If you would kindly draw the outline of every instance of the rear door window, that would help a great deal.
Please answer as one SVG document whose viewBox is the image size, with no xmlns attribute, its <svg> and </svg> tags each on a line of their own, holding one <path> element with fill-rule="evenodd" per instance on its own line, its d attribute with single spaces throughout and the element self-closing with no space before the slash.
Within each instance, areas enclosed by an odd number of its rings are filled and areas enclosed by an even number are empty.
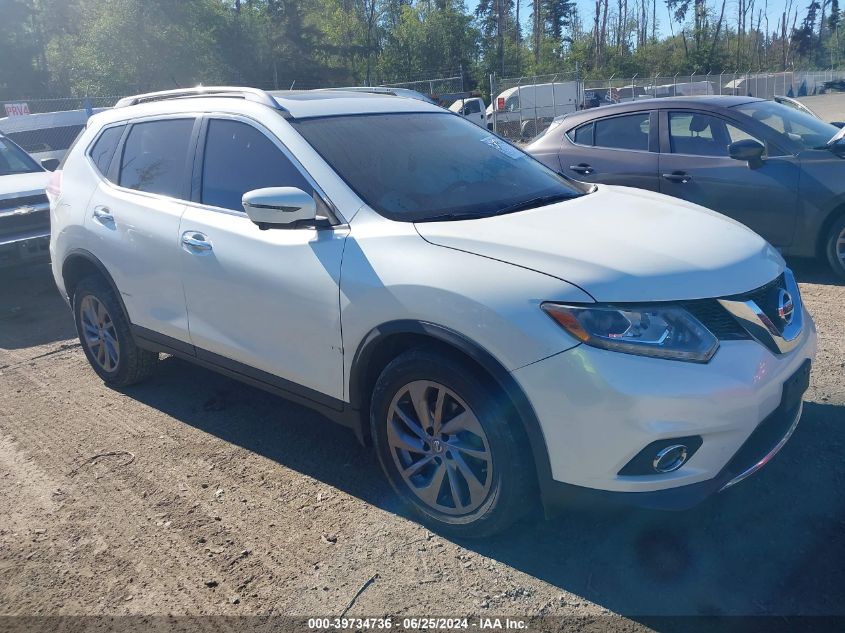
<svg viewBox="0 0 845 633">
<path fill-rule="evenodd" d="M 123 133 L 125 129 L 125 125 L 120 125 L 107 128 L 102 132 L 90 150 L 89 155 L 94 163 L 99 173 L 105 177 L 108 176 L 109 167 Z"/>
<path fill-rule="evenodd" d="M 648 151 L 649 147 L 650 117 L 650 111 L 635 114 L 601 119 L 595 122 L 594 135 L 594 145 L 598 147 L 620 149 Z"/>
<path fill-rule="evenodd" d="M 201 195 L 201 202 L 208 205 L 243 212 L 242 197 L 245 192 L 268 187 L 295 187 L 313 195 L 313 189 L 304 176 L 275 143 L 255 127 L 239 121 L 220 119 L 211 119 L 209 124 L 205 145 Z"/>
<path fill-rule="evenodd" d="M 119 185 L 135 190 L 178 198 L 185 197 L 191 136 L 194 124 L 194 118 L 188 119 L 169 119 L 137 123 L 133 125 L 125 142 L 122 156 L 119 179 Z"/>
</svg>

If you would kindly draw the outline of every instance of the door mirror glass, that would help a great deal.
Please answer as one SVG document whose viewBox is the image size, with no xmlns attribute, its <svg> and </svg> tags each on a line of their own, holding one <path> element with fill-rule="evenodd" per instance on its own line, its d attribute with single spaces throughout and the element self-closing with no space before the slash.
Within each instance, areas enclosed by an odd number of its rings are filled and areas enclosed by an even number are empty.
<svg viewBox="0 0 845 633">
<path fill-rule="evenodd" d="M 271 187 L 249 191 L 243 195 L 242 202 L 244 209 L 251 220 L 263 230 L 274 227 L 284 227 L 293 228 L 298 224 L 304 222 L 313 222 L 316 218 L 316 205 L 312 196 L 298 188 L 290 187 Z"/>
<path fill-rule="evenodd" d="M 745 161 L 754 166 L 762 163 L 762 156 L 766 148 L 758 141 L 751 139 L 745 139 L 731 143 L 728 147 L 729 156 L 736 160 Z"/>
<path fill-rule="evenodd" d="M 53 158 L 46 158 L 41 160 L 41 164 L 44 169 L 48 171 L 55 171 L 58 167 L 60 163 L 59 159 Z"/>
</svg>

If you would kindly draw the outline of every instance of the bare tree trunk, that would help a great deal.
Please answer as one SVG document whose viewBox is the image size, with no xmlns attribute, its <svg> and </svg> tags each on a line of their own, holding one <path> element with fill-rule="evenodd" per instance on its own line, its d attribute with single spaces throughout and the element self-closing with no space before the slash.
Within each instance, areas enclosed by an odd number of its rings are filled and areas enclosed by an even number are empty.
<svg viewBox="0 0 845 633">
<path fill-rule="evenodd" d="M 599 55 L 597 57 L 597 64 L 600 65 L 603 63 L 604 54 L 606 46 L 608 7 L 609 0 L 603 0 L 603 13 L 601 30 Z"/>
<path fill-rule="evenodd" d="M 721 10 L 714 33 L 712 41 L 709 48 L 707 66 L 708 64 L 708 69 L 712 67 L 713 57 L 718 42 L 725 11 L 726 5 L 726 0 L 722 0 Z"/>
<path fill-rule="evenodd" d="M 533 0 L 533 10 L 534 24 L 533 28 L 534 48 L 534 55 L 535 65 L 539 64 L 540 56 L 541 34 L 541 26 L 542 22 L 540 13 L 541 9 L 541 5 L 540 0 Z M 596 19 L 596 31 L 597 33 L 598 16 Z"/>
</svg>

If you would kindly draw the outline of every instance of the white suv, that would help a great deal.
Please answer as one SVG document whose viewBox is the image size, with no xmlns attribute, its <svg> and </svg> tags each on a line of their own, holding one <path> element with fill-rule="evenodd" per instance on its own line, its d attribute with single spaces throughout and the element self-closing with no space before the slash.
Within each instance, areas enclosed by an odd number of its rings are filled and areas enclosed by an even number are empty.
<svg viewBox="0 0 845 633">
<path fill-rule="evenodd" d="M 110 385 L 125 386 L 150 376 L 161 353 L 179 356 L 317 409 L 373 444 L 391 485 L 427 523 L 450 535 L 479 536 L 500 530 L 541 501 L 547 512 L 592 495 L 650 507 L 685 508 L 751 474 L 779 450 L 798 423 L 817 336 L 792 275 L 776 251 L 744 226 L 690 203 L 634 189 L 583 185 L 558 175 L 513 146 L 454 114 L 421 101 L 361 93 L 327 92 L 271 93 L 241 88 L 206 88 L 133 97 L 92 118 L 51 186 L 52 266 L 58 287 L 71 304 L 83 348 L 94 370 Z"/>
</svg>

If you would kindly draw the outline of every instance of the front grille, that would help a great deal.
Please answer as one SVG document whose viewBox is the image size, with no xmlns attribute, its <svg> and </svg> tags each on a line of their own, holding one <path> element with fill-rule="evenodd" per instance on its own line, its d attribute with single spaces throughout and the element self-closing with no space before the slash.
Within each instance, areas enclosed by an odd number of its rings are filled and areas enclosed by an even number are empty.
<svg viewBox="0 0 845 633">
<path fill-rule="evenodd" d="M 49 203 L 46 194 L 38 194 L 36 195 L 24 196 L 4 199 L 0 199 L 0 211 L 14 209 L 25 206 L 29 206 L 48 205 Z"/>
<path fill-rule="evenodd" d="M 22 215 L 12 215 L 4 217 L 0 216 L 0 237 L 44 228 L 46 232 L 49 232 L 50 223 L 49 210 L 44 210 Z"/>
<path fill-rule="evenodd" d="M 782 273 L 778 278 L 767 284 L 750 292 L 730 297 L 727 299 L 739 301 L 753 301 L 763 312 L 782 334 L 785 323 L 778 315 L 779 299 L 779 294 L 786 286 L 784 276 Z"/>
<path fill-rule="evenodd" d="M 715 299 L 704 299 L 683 302 L 683 307 L 697 319 L 720 340 L 746 340 L 751 338 L 745 330 L 729 312 Z"/>
</svg>

